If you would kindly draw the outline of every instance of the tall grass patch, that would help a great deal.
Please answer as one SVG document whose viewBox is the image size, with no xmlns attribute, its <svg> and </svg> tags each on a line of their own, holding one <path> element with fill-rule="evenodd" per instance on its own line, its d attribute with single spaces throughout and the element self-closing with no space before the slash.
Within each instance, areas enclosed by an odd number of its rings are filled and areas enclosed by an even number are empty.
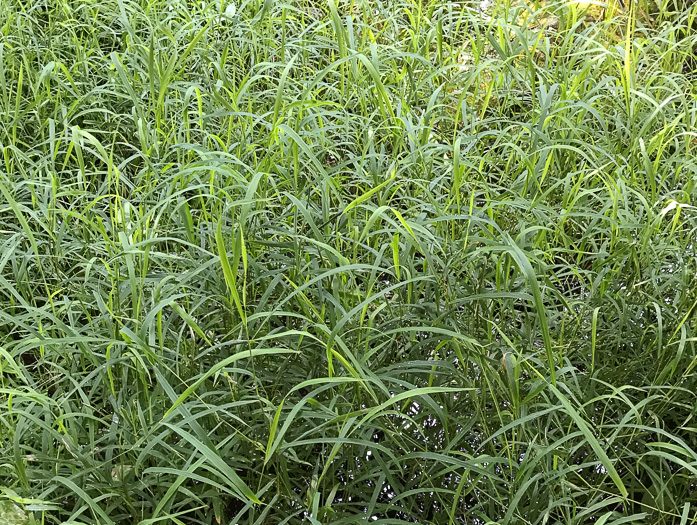
<svg viewBox="0 0 697 525">
<path fill-rule="evenodd" d="M 5 0 L 0 7 L 0 520 L 37 524 L 400 524 L 692 524 L 697 522 L 697 208 L 697 120 L 695 7 L 671 2 L 462 2 L 375 0 L 196 2 L 181 0 Z"/>
</svg>

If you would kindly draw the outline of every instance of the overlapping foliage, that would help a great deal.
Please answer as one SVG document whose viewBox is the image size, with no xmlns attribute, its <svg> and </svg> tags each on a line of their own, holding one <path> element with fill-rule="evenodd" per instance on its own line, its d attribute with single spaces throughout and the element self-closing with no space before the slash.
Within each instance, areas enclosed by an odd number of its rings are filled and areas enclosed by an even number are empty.
<svg viewBox="0 0 697 525">
<path fill-rule="evenodd" d="M 697 495 L 696 177 L 697 101 L 692 73 L 695 9 L 682 5 L 483 4 L 368 0 L 343 3 L 250 1 L 240 5 L 176 0 L 7 0 L 0 5 L 0 483 L 7 508 L 28 523 L 395 523 L 478 524 L 695 523 Z"/>
</svg>

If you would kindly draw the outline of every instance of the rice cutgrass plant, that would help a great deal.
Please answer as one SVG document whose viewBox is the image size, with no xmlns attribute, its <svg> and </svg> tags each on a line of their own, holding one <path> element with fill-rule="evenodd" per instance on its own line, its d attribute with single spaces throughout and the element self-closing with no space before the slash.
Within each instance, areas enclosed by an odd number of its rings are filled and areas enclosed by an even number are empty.
<svg viewBox="0 0 697 525">
<path fill-rule="evenodd" d="M 687 524 L 697 523 L 697 329 L 697 162 L 694 7 L 688 5 L 611 3 L 594 10 L 577 2 L 483 4 L 401 0 L 194 2 L 179 0 L 6 0 L 0 4 L 0 471 L 2 519 L 25 523 L 248 524 L 320 523 Z"/>
</svg>

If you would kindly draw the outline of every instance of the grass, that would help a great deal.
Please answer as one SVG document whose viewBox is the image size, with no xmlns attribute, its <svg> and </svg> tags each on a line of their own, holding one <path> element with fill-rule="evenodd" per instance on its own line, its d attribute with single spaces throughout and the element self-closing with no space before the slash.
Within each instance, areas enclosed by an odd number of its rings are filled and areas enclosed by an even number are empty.
<svg viewBox="0 0 697 525">
<path fill-rule="evenodd" d="M 697 524 L 697 209 L 697 119 L 695 7 L 671 3 L 588 6 L 570 3 L 490 5 L 392 0 L 214 3 L 177 0 L 7 0 L 0 4 L 0 476 L 3 519 L 17 523 L 252 524 L 314 523 Z"/>
</svg>

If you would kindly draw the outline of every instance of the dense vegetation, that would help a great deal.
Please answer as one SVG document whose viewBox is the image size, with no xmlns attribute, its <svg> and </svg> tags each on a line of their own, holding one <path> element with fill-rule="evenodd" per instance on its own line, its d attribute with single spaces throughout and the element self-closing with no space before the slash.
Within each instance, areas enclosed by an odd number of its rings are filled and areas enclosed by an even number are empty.
<svg viewBox="0 0 697 525">
<path fill-rule="evenodd" d="M 481 4 L 384 0 L 216 3 L 175 0 L 3 0 L 0 11 L 0 482 L 5 521 L 16 523 L 183 524 L 380 523 L 682 524 L 697 523 L 697 209 L 697 85 L 693 76 L 696 8 L 674 4 Z"/>
</svg>

